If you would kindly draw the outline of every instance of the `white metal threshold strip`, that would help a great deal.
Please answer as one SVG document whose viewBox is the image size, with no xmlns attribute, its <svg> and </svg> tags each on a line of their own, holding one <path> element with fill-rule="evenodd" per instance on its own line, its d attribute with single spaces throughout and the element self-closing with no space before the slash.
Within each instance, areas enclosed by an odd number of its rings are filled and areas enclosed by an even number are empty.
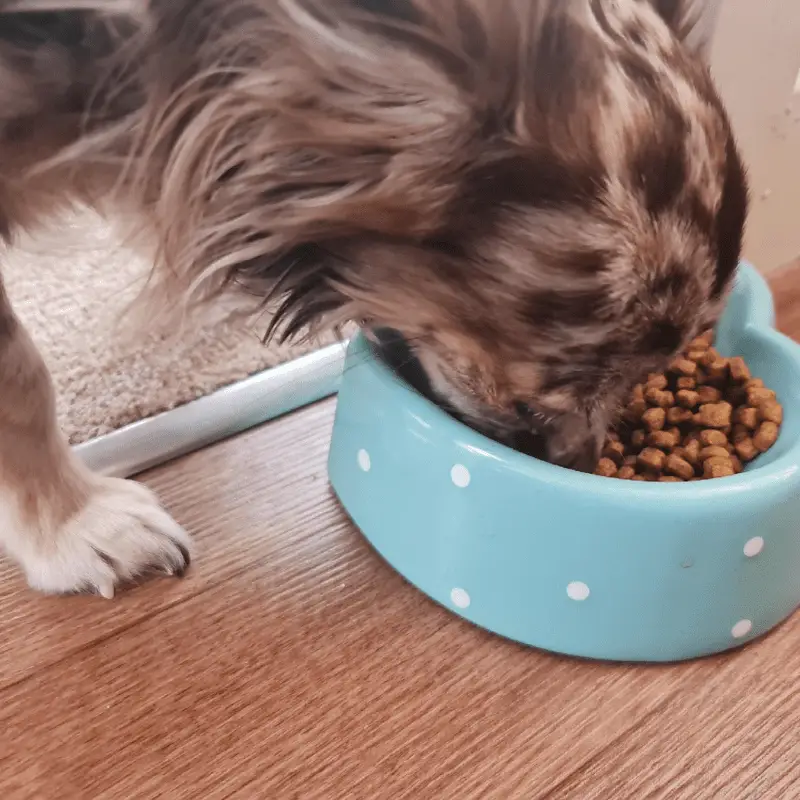
<svg viewBox="0 0 800 800">
<path fill-rule="evenodd" d="M 202 448 L 331 395 L 337 391 L 342 370 L 347 342 L 332 345 L 269 369 L 174 409 L 137 422 L 74 447 L 76 454 L 93 470 L 105 475 L 128 477 L 177 457 Z"/>
</svg>

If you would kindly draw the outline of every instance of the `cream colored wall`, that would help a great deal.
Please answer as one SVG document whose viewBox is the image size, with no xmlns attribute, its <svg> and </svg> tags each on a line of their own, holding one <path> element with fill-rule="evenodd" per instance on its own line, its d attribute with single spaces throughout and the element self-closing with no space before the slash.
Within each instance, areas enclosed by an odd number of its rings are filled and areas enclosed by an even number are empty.
<svg viewBox="0 0 800 800">
<path fill-rule="evenodd" d="M 744 254 L 763 271 L 769 271 L 800 255 L 800 84 L 800 7 L 800 0 L 724 0 L 712 50 L 712 68 L 730 113 L 751 177 L 753 200 Z"/>
</svg>

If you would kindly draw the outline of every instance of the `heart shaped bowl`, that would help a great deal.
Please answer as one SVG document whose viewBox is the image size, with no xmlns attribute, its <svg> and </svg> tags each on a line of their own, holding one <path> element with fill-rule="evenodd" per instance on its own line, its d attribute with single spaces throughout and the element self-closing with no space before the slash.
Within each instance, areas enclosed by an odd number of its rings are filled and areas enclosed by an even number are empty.
<svg viewBox="0 0 800 800">
<path fill-rule="evenodd" d="M 775 330 L 773 303 L 767 284 L 751 266 L 741 263 L 715 344 L 724 355 L 742 355 L 754 374 L 775 390 L 784 407 L 784 422 L 777 443 L 738 476 L 683 484 L 628 482 L 574 472 L 528 457 L 489 439 L 457 421 L 395 376 L 360 333 L 350 344 L 340 391 L 329 457 L 329 478 L 342 504 L 369 542 L 399 573 L 434 600 L 478 626 L 522 643 L 569 655 L 608 660 L 661 662 L 687 659 L 724 651 L 763 635 L 800 606 L 800 346 Z"/>
</svg>

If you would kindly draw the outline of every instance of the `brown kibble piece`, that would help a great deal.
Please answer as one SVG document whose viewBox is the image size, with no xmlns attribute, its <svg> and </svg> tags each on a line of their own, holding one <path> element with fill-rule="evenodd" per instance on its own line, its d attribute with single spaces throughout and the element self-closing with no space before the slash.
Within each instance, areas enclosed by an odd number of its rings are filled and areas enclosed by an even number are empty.
<svg viewBox="0 0 800 800">
<path fill-rule="evenodd" d="M 642 416 L 642 421 L 649 431 L 659 430 L 663 430 L 666 420 L 666 413 L 663 408 L 658 407 L 648 409 Z"/>
<path fill-rule="evenodd" d="M 718 478 L 732 476 L 734 473 L 734 468 L 730 458 L 720 459 L 722 458 L 711 458 L 704 462 L 703 469 L 703 476 L 706 478 Z"/>
<path fill-rule="evenodd" d="M 774 391 L 766 388 L 752 388 L 747 391 L 747 401 L 748 405 L 756 407 L 767 401 L 776 399 L 776 395 Z"/>
<path fill-rule="evenodd" d="M 659 477 L 658 482 L 682 482 L 682 479 L 676 476 L 666 475 L 668 476 L 663 476 Z"/>
<path fill-rule="evenodd" d="M 623 462 L 625 453 L 624 445 L 619 441 L 609 441 L 603 449 L 602 456 L 605 459 L 610 460 L 617 466 L 621 466 Z"/>
<path fill-rule="evenodd" d="M 616 477 L 620 479 L 627 480 L 633 479 L 636 474 L 635 469 L 631 466 L 623 465 L 619 470 Z"/>
<path fill-rule="evenodd" d="M 732 406 L 728 403 L 723 401 L 718 403 L 713 403 L 701 405 L 699 410 L 694 418 L 696 423 L 700 426 L 706 428 L 714 428 L 721 429 L 731 424 Z"/>
<path fill-rule="evenodd" d="M 735 443 L 735 448 L 737 456 L 744 462 L 749 462 L 759 455 L 759 451 L 749 436 Z"/>
<path fill-rule="evenodd" d="M 782 405 L 775 400 L 768 400 L 761 404 L 757 410 L 761 420 L 775 423 L 777 425 L 781 425 L 783 421 L 783 410 Z"/>
<path fill-rule="evenodd" d="M 697 390 L 698 396 L 699 394 L 701 404 L 716 403 L 722 399 L 722 392 L 715 387 L 707 386 L 698 386 Z"/>
<path fill-rule="evenodd" d="M 685 377 L 694 377 L 697 372 L 697 365 L 694 361 L 687 358 L 680 358 L 671 363 L 669 370 L 677 375 Z"/>
<path fill-rule="evenodd" d="M 686 460 L 693 464 L 695 464 L 699 462 L 700 453 L 702 449 L 699 439 L 690 439 L 686 444 L 684 448 Z"/>
<path fill-rule="evenodd" d="M 683 480 L 688 480 L 693 477 L 695 473 L 692 464 L 678 455 L 673 453 L 666 458 L 664 466 L 665 471 L 671 474 L 675 475 Z"/>
<path fill-rule="evenodd" d="M 747 428 L 739 424 L 733 425 L 732 431 L 730 435 L 731 440 L 735 444 L 738 442 L 750 437 L 750 432 Z"/>
<path fill-rule="evenodd" d="M 743 406 L 736 409 L 733 418 L 734 423 L 742 425 L 750 430 L 754 430 L 757 428 L 759 421 L 759 413 L 756 407 Z"/>
<path fill-rule="evenodd" d="M 637 450 L 640 450 L 645 444 L 646 434 L 644 430 L 638 429 L 633 431 L 631 435 L 631 446 Z"/>
<path fill-rule="evenodd" d="M 698 406 L 700 399 L 698 392 L 691 390 L 681 390 L 676 393 L 675 398 L 679 406 L 689 409 L 693 409 Z"/>
<path fill-rule="evenodd" d="M 674 396 L 672 392 L 651 387 L 646 389 L 645 396 L 647 402 L 654 406 L 662 408 L 667 408 L 673 405 L 675 401 Z"/>
<path fill-rule="evenodd" d="M 617 466 L 610 458 L 601 458 L 598 462 L 594 474 L 606 477 L 613 477 L 618 473 Z"/>
<path fill-rule="evenodd" d="M 752 378 L 745 383 L 745 389 L 758 388 L 764 388 L 765 386 L 764 381 L 759 378 Z"/>
<path fill-rule="evenodd" d="M 718 351 L 710 345 L 705 350 L 699 362 L 702 366 L 706 367 L 714 362 L 719 360 L 722 358 Z"/>
<path fill-rule="evenodd" d="M 666 389 L 668 385 L 668 380 L 665 374 L 653 373 L 648 376 L 645 389 L 645 397 L 648 389 L 662 390 Z"/>
<path fill-rule="evenodd" d="M 636 464 L 637 464 L 638 458 L 636 454 L 630 454 L 625 456 L 623 463 L 623 466 L 627 467 L 631 467 L 635 468 Z"/>
<path fill-rule="evenodd" d="M 675 425 L 677 426 L 687 424 L 693 420 L 693 414 L 691 410 L 678 407 L 673 407 L 667 410 L 666 418 L 670 425 Z"/>
<path fill-rule="evenodd" d="M 659 471 L 663 468 L 666 457 L 664 452 L 655 448 L 649 447 L 643 450 L 639 455 L 638 460 L 639 465 L 643 468 L 655 471 Z"/>
<path fill-rule="evenodd" d="M 702 352 L 708 349 L 710 345 L 703 337 L 697 337 L 691 341 L 688 346 L 688 352 L 693 352 L 698 351 Z"/>
<path fill-rule="evenodd" d="M 709 446 L 701 449 L 699 456 L 700 461 L 703 462 L 711 458 L 720 458 L 729 459 L 730 454 L 726 446 Z"/>
<path fill-rule="evenodd" d="M 697 380 L 693 377 L 686 376 L 682 376 L 677 379 L 676 384 L 677 390 L 694 390 L 697 385 Z"/>
<path fill-rule="evenodd" d="M 778 437 L 778 426 L 772 422 L 766 421 L 761 424 L 752 439 L 754 445 L 759 452 L 765 452 L 774 445 Z"/>
<path fill-rule="evenodd" d="M 632 400 L 627 409 L 629 418 L 635 421 L 639 421 L 649 406 L 644 398 Z"/>
<path fill-rule="evenodd" d="M 714 429 L 708 429 L 700 432 L 700 441 L 704 447 L 717 446 L 725 446 L 728 440 L 726 436 L 722 431 Z"/>
<path fill-rule="evenodd" d="M 751 379 L 751 373 L 743 358 L 737 356 L 730 359 L 728 366 L 731 379 L 736 382 L 745 382 Z"/>
<path fill-rule="evenodd" d="M 672 432 L 665 430 L 658 430 L 650 433 L 647 437 L 646 441 L 648 446 L 657 448 L 663 450 L 670 450 L 678 444 L 679 440 Z"/>
<path fill-rule="evenodd" d="M 639 474 L 635 474 L 631 479 L 631 480 L 636 481 L 644 481 L 646 480 L 645 476 Z"/>
<path fill-rule="evenodd" d="M 726 381 L 728 377 L 728 363 L 727 359 L 718 358 L 718 359 L 707 365 L 706 368 L 707 380 L 711 382 L 722 383 Z"/>
<path fill-rule="evenodd" d="M 741 460 L 734 454 L 730 455 L 730 460 L 733 466 L 735 474 L 739 474 L 743 472 L 743 465 Z"/>
</svg>

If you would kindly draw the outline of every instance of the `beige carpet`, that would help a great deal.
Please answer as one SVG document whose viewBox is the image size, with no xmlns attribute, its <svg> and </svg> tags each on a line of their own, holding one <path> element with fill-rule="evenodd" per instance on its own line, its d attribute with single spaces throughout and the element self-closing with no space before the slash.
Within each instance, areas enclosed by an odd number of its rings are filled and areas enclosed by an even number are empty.
<svg viewBox="0 0 800 800">
<path fill-rule="evenodd" d="M 104 221 L 90 213 L 79 213 L 55 229 L 23 242 L 11 252 L 3 273 L 15 308 L 35 339 L 52 373 L 58 396 L 60 424 L 72 443 L 78 443 L 205 395 L 263 369 L 310 351 L 314 346 L 263 346 L 258 337 L 266 325 L 263 320 L 249 327 L 223 319 L 220 310 L 174 339 L 161 333 L 135 332 L 120 323 L 123 313 L 147 274 L 148 265 L 121 246 L 113 231 Z"/>
</svg>

